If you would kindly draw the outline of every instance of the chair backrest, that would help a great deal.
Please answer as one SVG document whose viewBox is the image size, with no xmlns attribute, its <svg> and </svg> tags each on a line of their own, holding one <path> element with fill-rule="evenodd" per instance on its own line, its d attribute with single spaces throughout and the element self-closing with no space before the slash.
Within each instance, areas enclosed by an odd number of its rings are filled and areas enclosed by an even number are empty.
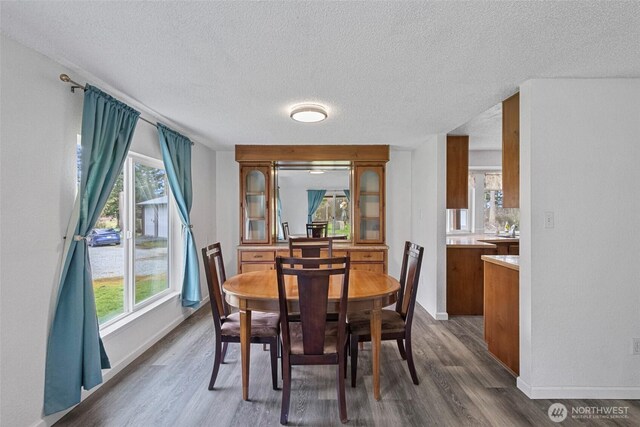
<svg viewBox="0 0 640 427">
<path fill-rule="evenodd" d="M 306 224 L 307 238 L 318 238 L 327 237 L 328 223 L 326 222 L 315 222 L 310 224 Z"/>
<path fill-rule="evenodd" d="M 282 225 L 284 238 L 286 241 L 289 237 L 290 232 L 289 231 L 289 226 L 288 222 L 282 222 Z"/>
<path fill-rule="evenodd" d="M 293 238 L 289 239 L 289 257 L 314 258 L 320 258 L 324 248 L 327 252 L 327 257 L 332 257 L 332 248 L 333 238 Z M 300 254 L 295 253 L 295 251 L 300 250 Z"/>
<path fill-rule="evenodd" d="M 212 311 L 214 319 L 214 324 L 219 327 L 222 319 L 230 313 L 229 308 L 224 298 L 224 293 L 222 286 L 226 280 L 226 276 L 220 242 L 208 246 L 202 249 L 202 253 Z"/>
<path fill-rule="evenodd" d="M 403 259 L 400 278 L 400 288 L 398 298 L 396 305 L 396 309 L 410 326 L 412 318 L 417 292 L 424 249 L 423 247 L 417 245 L 407 241 L 404 248 Z"/>
<path fill-rule="evenodd" d="M 346 319 L 349 281 L 349 257 L 342 257 L 318 259 L 288 258 L 278 256 L 276 260 L 276 264 L 283 345 L 285 351 L 290 352 L 289 321 L 294 319 L 301 322 L 303 349 L 304 355 L 324 355 L 325 331 L 327 319 L 329 287 L 332 276 L 342 275 L 338 322 L 338 347 L 344 343 L 346 338 Z M 290 316 L 288 310 L 287 301 L 286 276 L 295 276 L 297 280 L 292 283 L 297 283 L 297 291 L 292 291 L 299 297 L 300 315 Z M 320 264 L 318 268 L 308 268 L 310 263 Z"/>
</svg>

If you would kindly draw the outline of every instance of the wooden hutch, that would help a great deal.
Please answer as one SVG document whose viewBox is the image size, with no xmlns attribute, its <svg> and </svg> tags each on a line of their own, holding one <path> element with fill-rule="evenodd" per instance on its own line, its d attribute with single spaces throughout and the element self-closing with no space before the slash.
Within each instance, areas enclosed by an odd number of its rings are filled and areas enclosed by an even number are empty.
<svg viewBox="0 0 640 427">
<path fill-rule="evenodd" d="M 308 145 L 304 146 L 274 145 L 235 145 L 235 158 L 240 166 L 239 200 L 240 204 L 240 244 L 238 248 L 238 273 L 260 270 L 275 269 L 275 256 L 288 256 L 288 242 L 277 240 L 275 176 L 279 162 L 334 162 L 345 162 L 349 165 L 351 182 L 350 188 L 353 200 L 351 213 L 352 225 L 350 240 L 335 240 L 333 246 L 333 256 L 351 256 L 351 268 L 387 273 L 387 248 L 385 241 L 385 166 L 389 159 L 389 145 Z"/>
</svg>

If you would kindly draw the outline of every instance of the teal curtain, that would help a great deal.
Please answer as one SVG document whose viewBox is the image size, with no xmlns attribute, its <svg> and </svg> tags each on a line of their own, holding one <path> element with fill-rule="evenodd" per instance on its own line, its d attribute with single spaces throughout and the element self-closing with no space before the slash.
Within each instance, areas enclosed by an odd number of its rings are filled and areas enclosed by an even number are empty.
<svg viewBox="0 0 640 427">
<path fill-rule="evenodd" d="M 68 408 L 80 402 L 81 388 L 88 390 L 102 382 L 101 369 L 111 368 L 100 337 L 93 290 L 90 260 L 85 238 L 94 226 L 99 217 L 125 161 L 139 113 L 96 88 L 87 84 L 84 96 L 81 139 L 82 150 L 81 165 L 81 181 L 73 219 L 77 216 L 77 224 L 70 224 L 73 235 L 68 234 L 54 317 L 49 336 L 45 370 L 44 414 L 48 415 Z"/>
<path fill-rule="evenodd" d="M 184 273 L 181 298 L 183 307 L 197 307 L 201 301 L 201 293 L 199 275 L 199 267 L 195 242 L 190 221 L 190 212 L 192 205 L 191 144 L 188 138 L 159 123 L 157 126 L 161 151 L 171 190 L 177 204 L 179 215 L 183 227 L 183 261 Z"/>
<path fill-rule="evenodd" d="M 327 190 L 307 190 L 308 196 L 308 216 L 307 223 L 312 223 L 312 217 L 313 215 L 320 205 Z"/>
<path fill-rule="evenodd" d="M 345 195 L 348 202 L 350 202 L 350 191 L 349 189 L 345 189 L 343 190 Z"/>
</svg>

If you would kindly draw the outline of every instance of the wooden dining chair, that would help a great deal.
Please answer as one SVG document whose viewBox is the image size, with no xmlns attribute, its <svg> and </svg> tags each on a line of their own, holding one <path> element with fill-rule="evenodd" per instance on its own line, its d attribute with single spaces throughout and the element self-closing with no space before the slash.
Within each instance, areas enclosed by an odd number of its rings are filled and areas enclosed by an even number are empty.
<svg viewBox="0 0 640 427">
<path fill-rule="evenodd" d="M 290 232 L 289 231 L 289 226 L 288 222 L 282 222 L 282 226 L 283 230 L 284 239 L 287 240 L 289 239 Z"/>
<path fill-rule="evenodd" d="M 276 264 L 283 351 L 283 391 L 280 422 L 284 425 L 288 422 L 291 388 L 291 366 L 296 365 L 337 365 L 337 389 L 340 421 L 347 422 L 347 415 L 345 391 L 347 336 L 346 318 L 349 280 L 349 257 L 310 259 L 277 257 Z M 327 321 L 328 301 L 331 277 L 340 275 L 340 288 L 339 311 L 338 322 Z M 300 312 L 295 321 L 291 320 L 287 302 L 287 283 L 296 285 L 289 289 L 293 295 L 298 295 Z M 310 265 L 318 265 L 318 268 L 309 268 Z"/>
<path fill-rule="evenodd" d="M 289 257 L 316 258 L 322 257 L 324 249 L 326 252 L 326 257 L 332 257 L 333 238 L 294 238 L 289 240 Z"/>
<path fill-rule="evenodd" d="M 314 222 L 310 224 L 306 224 L 306 230 L 308 238 L 326 238 L 328 230 L 328 222 Z"/>
<path fill-rule="evenodd" d="M 224 363 L 228 343 L 240 343 L 240 321 L 238 313 L 231 313 L 229 307 L 224 298 L 224 293 L 222 286 L 226 278 L 220 242 L 202 248 L 202 253 L 207 281 L 215 333 L 215 349 L 213 370 L 208 389 L 213 389 L 221 363 Z M 269 344 L 271 360 L 272 382 L 273 389 L 277 391 L 277 368 L 279 333 L 279 315 L 275 313 L 265 313 L 253 311 L 251 318 L 251 334 L 250 343 L 256 343 Z"/>
<path fill-rule="evenodd" d="M 408 367 L 414 384 L 418 385 L 419 381 L 417 376 L 413 358 L 411 339 L 411 328 L 424 249 L 420 246 L 407 241 L 404 249 L 400 280 L 400 287 L 395 310 L 382 310 L 381 316 L 382 324 L 382 340 L 397 340 L 398 349 L 403 360 L 407 360 Z M 359 342 L 371 341 L 370 322 L 370 312 L 360 312 L 350 314 L 348 321 L 350 336 L 351 373 L 351 386 L 356 387 L 358 347 Z"/>
</svg>

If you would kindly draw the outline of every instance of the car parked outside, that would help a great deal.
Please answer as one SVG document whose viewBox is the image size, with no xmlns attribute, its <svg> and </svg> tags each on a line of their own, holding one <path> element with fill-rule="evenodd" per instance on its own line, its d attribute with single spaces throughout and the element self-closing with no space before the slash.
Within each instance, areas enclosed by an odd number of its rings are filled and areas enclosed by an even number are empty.
<svg viewBox="0 0 640 427">
<path fill-rule="evenodd" d="M 112 228 L 104 229 L 97 228 L 92 230 L 88 237 L 87 241 L 90 247 L 109 245 L 120 245 L 121 240 L 119 232 Z"/>
</svg>

